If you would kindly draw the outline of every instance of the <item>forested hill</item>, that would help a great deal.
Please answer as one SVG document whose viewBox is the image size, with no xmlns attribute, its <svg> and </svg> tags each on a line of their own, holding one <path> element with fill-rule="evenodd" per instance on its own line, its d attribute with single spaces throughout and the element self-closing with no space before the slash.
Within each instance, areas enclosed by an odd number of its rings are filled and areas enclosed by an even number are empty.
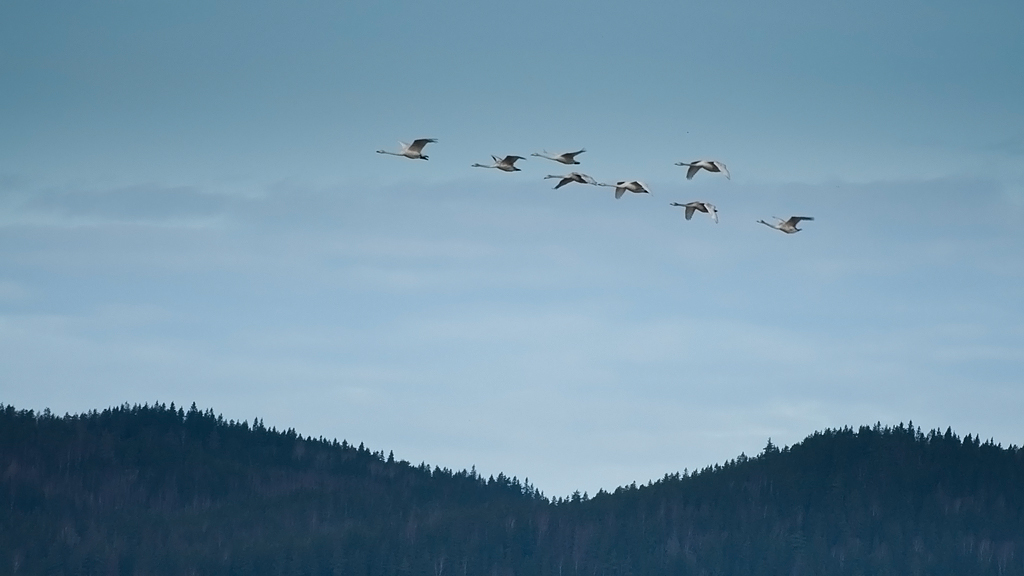
<svg viewBox="0 0 1024 576">
<path fill-rule="evenodd" d="M 211 412 L 156 404 L 60 417 L 0 406 L 0 574 L 119 574 L 418 575 L 567 576 L 697 574 L 735 575 L 786 574 L 1024 574 L 1024 451 L 945 432 L 923 433 L 911 426 L 826 430 L 782 450 L 769 443 L 762 453 L 689 474 L 671 474 L 649 485 L 624 487 L 587 498 L 548 499 L 523 480 L 413 465 L 360 447 L 223 419 Z"/>
</svg>

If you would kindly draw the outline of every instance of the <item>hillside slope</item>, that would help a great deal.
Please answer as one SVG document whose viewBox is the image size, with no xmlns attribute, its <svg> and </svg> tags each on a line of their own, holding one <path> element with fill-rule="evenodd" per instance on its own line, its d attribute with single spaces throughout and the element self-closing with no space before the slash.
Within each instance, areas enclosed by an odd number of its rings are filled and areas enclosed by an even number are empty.
<svg viewBox="0 0 1024 576">
<path fill-rule="evenodd" d="M 608 493 L 549 500 L 527 483 L 503 476 L 485 479 L 472 472 L 416 466 L 365 448 L 221 419 L 212 412 L 156 404 L 60 417 L 0 407 L 0 574 L 242 574 L 451 575 L 842 574 L 1024 574 L 1024 451 L 945 432 L 924 434 L 910 426 L 825 430 L 781 451 L 770 443 L 760 455 Z"/>
</svg>

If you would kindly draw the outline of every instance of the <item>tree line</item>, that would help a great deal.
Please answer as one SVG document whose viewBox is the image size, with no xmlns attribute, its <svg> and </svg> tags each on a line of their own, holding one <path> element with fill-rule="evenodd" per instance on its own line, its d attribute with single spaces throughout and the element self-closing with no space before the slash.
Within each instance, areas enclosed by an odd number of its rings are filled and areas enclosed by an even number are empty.
<svg viewBox="0 0 1024 576">
<path fill-rule="evenodd" d="M 1024 574 L 1024 454 L 1020 448 L 936 430 L 925 433 L 911 424 L 833 429 L 817 432 L 791 447 L 780 448 L 769 441 L 762 452 L 691 472 L 669 473 L 656 482 L 552 499 L 524 480 L 410 463 L 365 447 L 266 427 L 261 420 L 237 422 L 202 410 L 155 403 L 60 416 L 0 405 L 0 574 L 470 576 L 518 576 L 896 574 Z"/>
</svg>

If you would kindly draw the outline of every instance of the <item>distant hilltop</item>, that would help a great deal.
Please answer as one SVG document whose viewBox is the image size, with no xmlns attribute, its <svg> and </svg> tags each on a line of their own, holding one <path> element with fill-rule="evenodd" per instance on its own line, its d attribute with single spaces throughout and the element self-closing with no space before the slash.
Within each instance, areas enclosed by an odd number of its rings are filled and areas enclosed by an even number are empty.
<svg viewBox="0 0 1024 576">
<path fill-rule="evenodd" d="M 783 449 L 769 442 L 761 453 L 689 473 L 673 473 L 656 482 L 586 495 L 550 499 L 524 480 L 413 464 L 365 447 L 263 427 L 262 422 L 229 422 L 209 411 L 158 404 L 114 408 L 63 417 L 0 405 L 0 574 L 239 575 L 453 576 L 736 575 L 785 574 L 1024 575 L 1024 451 L 948 430 L 924 433 L 911 424 L 825 430 Z"/>
</svg>

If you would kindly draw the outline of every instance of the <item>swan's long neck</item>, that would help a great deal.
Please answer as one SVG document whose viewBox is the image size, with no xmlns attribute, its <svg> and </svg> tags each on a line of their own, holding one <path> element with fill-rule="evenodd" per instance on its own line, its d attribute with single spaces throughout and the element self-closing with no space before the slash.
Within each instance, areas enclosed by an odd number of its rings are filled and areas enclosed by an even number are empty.
<svg viewBox="0 0 1024 576">
<path fill-rule="evenodd" d="M 377 153 L 393 155 L 400 156 L 404 156 L 404 154 L 403 153 L 399 153 L 382 150 L 378 150 Z"/>
</svg>

